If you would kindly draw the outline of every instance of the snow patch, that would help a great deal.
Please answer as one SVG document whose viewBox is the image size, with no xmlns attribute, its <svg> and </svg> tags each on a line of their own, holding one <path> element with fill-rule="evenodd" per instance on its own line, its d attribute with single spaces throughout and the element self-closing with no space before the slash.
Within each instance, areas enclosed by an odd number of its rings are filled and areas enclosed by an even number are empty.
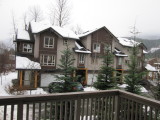
<svg viewBox="0 0 160 120">
<path fill-rule="evenodd" d="M 84 91 L 98 91 L 96 88 L 92 87 L 84 87 Z"/>
</svg>

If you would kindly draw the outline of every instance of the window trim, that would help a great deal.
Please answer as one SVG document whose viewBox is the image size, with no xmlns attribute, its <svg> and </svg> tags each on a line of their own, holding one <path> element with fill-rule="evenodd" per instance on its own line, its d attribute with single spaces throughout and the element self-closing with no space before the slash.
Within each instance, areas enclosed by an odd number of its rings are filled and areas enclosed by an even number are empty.
<svg viewBox="0 0 160 120">
<path fill-rule="evenodd" d="M 54 48 L 54 40 L 55 42 L 54 37 L 46 36 L 44 36 L 44 37 L 44 42 L 43 47 L 46 48 Z M 53 39 L 53 43 L 52 47 L 46 47 L 45 40 L 46 42 L 45 38 L 49 38 L 49 43 L 51 38 Z M 47 45 L 50 46 L 52 45 Z"/>
<path fill-rule="evenodd" d="M 33 53 L 33 45 L 29 43 L 23 43 L 23 52 L 26 53 Z M 31 45 L 31 48 L 26 48 L 28 47 L 25 48 L 24 46 L 25 44 L 30 45 Z M 27 49 L 27 51 L 24 51 L 24 48 Z M 28 51 L 31 49 L 31 52 Z"/>
<path fill-rule="evenodd" d="M 56 59 L 55 55 L 45 54 L 41 54 L 40 57 L 40 64 L 43 66 L 55 66 L 55 59 Z M 49 56 L 53 57 L 50 59 L 52 59 L 52 63 L 49 63 L 48 60 L 49 62 L 48 58 L 49 60 L 48 56 Z M 47 60 L 46 64 L 45 62 L 45 57 L 43 56 L 47 56 Z"/>
</svg>

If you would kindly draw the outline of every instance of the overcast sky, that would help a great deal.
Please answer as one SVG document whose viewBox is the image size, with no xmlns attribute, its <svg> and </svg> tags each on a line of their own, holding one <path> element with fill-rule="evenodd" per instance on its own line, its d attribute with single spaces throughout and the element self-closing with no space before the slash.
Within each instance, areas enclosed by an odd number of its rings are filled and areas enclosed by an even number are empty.
<svg viewBox="0 0 160 120">
<path fill-rule="evenodd" d="M 136 20 L 136 25 L 137 29 L 142 33 L 139 34 L 144 35 L 160 35 L 160 0 L 69 0 L 71 7 L 71 15 L 70 26 L 79 25 L 85 31 L 101 26 L 106 26 L 114 35 L 118 37 L 125 36 L 129 36 L 130 27 L 134 25 L 134 24 Z M 0 0 L 0 41 L 5 40 L 10 38 L 12 31 L 13 33 L 12 20 L 12 14 L 10 13 L 14 13 L 17 23 L 21 24 L 20 21 L 22 21 L 22 16 L 24 12 L 28 10 L 29 7 L 35 5 L 39 5 L 43 11 L 45 18 L 47 18 L 49 14 L 49 12 L 48 12 L 51 2 L 53 2 L 56 0 Z"/>
</svg>

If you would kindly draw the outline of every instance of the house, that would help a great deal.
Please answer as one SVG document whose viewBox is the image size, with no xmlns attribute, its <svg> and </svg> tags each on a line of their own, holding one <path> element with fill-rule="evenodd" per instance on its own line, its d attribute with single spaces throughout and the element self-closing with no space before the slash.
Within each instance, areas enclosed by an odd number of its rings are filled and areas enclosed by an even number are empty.
<svg viewBox="0 0 160 120">
<path fill-rule="evenodd" d="M 53 26 L 48 23 L 40 22 L 31 22 L 29 25 L 28 30 L 19 30 L 15 42 L 17 47 L 16 56 L 16 68 L 18 71 L 18 82 L 20 87 L 27 87 L 31 88 L 42 87 L 47 87 L 49 83 L 55 80 L 54 74 L 60 74 L 58 68 L 58 64 L 60 64 L 60 59 L 62 55 L 61 51 L 65 49 L 67 44 L 72 51 L 73 49 L 73 54 L 75 59 L 74 66 L 78 69 L 75 72 L 76 75 L 81 75 L 80 79 L 84 79 L 83 85 L 92 85 L 96 78 L 99 69 L 102 64 L 102 60 L 100 56 L 104 55 L 104 44 L 110 45 L 111 51 L 115 54 L 113 67 L 118 71 L 122 72 L 128 70 L 125 63 L 129 62 L 130 50 L 133 45 L 128 45 L 123 44 L 126 40 L 128 44 L 130 40 L 121 39 L 117 39 L 105 26 L 86 32 L 80 35 L 77 35 L 69 29 Z M 143 61 L 144 55 L 143 51 L 145 48 L 143 44 L 139 43 L 139 50 L 140 62 L 139 64 L 141 69 L 143 66 Z"/>
</svg>

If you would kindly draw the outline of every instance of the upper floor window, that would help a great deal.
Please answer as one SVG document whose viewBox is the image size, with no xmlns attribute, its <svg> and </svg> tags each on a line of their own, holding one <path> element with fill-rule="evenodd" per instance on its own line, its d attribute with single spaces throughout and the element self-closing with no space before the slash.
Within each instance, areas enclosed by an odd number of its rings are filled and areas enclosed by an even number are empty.
<svg viewBox="0 0 160 120">
<path fill-rule="evenodd" d="M 85 55 L 83 54 L 79 54 L 79 62 L 80 64 L 84 64 L 85 62 Z"/>
<path fill-rule="evenodd" d="M 63 40 L 63 45 L 67 45 L 68 44 L 68 40 Z"/>
<path fill-rule="evenodd" d="M 118 60 L 118 65 L 122 65 L 122 57 L 119 57 Z"/>
<path fill-rule="evenodd" d="M 40 61 L 41 65 L 48 66 L 55 66 L 55 56 L 53 55 L 48 55 L 44 54 L 40 56 Z"/>
<path fill-rule="evenodd" d="M 32 53 L 32 44 L 24 43 L 23 46 L 23 52 Z"/>
<path fill-rule="evenodd" d="M 52 37 L 44 37 L 44 47 L 47 48 L 54 48 L 54 38 Z"/>
<path fill-rule="evenodd" d="M 94 43 L 93 46 L 93 52 L 97 52 L 100 53 L 100 44 L 98 43 Z"/>
</svg>

